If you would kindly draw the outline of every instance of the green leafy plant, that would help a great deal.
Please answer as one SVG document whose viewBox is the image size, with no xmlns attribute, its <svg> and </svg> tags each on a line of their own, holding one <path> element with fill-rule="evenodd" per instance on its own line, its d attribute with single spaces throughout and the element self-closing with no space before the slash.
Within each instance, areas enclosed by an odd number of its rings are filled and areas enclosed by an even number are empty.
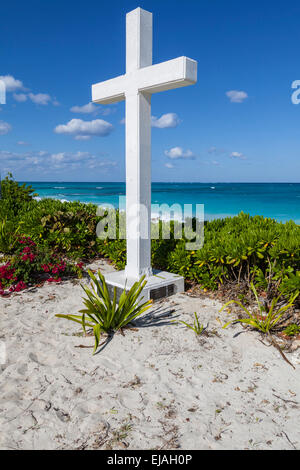
<svg viewBox="0 0 300 470">
<path fill-rule="evenodd" d="M 283 333 L 288 336 L 295 336 L 299 334 L 300 334 L 300 326 L 296 324 L 289 324 L 283 331 Z"/>
<path fill-rule="evenodd" d="M 24 184 L 20 184 L 14 180 L 10 172 L 0 183 L 1 196 L 0 201 L 0 211 L 1 215 L 9 215 L 10 219 L 18 216 L 19 214 L 33 198 L 36 194 L 34 192 L 33 188 L 29 185 Z"/>
<path fill-rule="evenodd" d="M 21 223 L 15 228 L 12 223 L 9 222 L 7 217 L 4 217 L 0 222 L 0 252 L 5 253 L 10 253 L 10 252 L 14 247 L 17 241 L 17 236 L 19 232 L 21 227 Z"/>
<path fill-rule="evenodd" d="M 140 295 L 147 282 L 144 275 L 137 283 L 136 281 L 128 292 L 124 289 L 117 304 L 117 291 L 115 287 L 112 299 L 104 277 L 98 270 L 99 281 L 90 270 L 88 272 L 92 280 L 91 289 L 83 284 L 82 287 L 87 295 L 83 300 L 86 308 L 79 311 L 80 315 L 69 315 L 57 314 L 56 317 L 64 318 L 75 322 L 81 324 L 85 333 L 87 326 L 93 328 L 95 340 L 94 354 L 96 351 L 100 341 L 101 333 L 111 333 L 123 328 L 151 307 L 152 301 L 148 301 L 141 303 Z"/>
<path fill-rule="evenodd" d="M 271 305 L 266 307 L 263 303 L 259 301 L 258 295 L 255 287 L 253 283 L 251 283 L 251 288 L 254 294 L 256 300 L 257 306 L 257 311 L 253 313 L 240 302 L 235 300 L 231 300 L 224 305 L 220 311 L 221 312 L 231 304 L 235 304 L 242 308 L 246 314 L 248 318 L 236 319 L 226 323 L 223 327 L 224 328 L 233 323 L 239 322 L 250 326 L 264 333 L 269 333 L 280 320 L 284 314 L 294 303 L 300 292 L 298 292 L 292 296 L 289 300 L 287 304 L 279 308 L 276 308 L 280 298 L 281 298 L 281 295 L 272 299 Z"/>
<path fill-rule="evenodd" d="M 23 231 L 29 233 L 38 244 L 56 250 L 61 253 L 67 254 L 71 258 L 79 259 L 95 257 L 99 252 L 97 245 L 97 240 L 96 229 L 99 218 L 96 214 L 97 207 L 91 204 L 85 204 L 78 202 L 64 202 L 48 199 L 43 199 L 40 201 L 33 200 L 28 206 L 26 213 L 22 214 L 21 218 L 23 222 Z"/>
<path fill-rule="evenodd" d="M 300 292 L 300 271 L 298 270 L 295 274 L 291 273 L 288 273 L 288 274 L 283 280 L 280 286 L 279 285 L 279 290 L 283 295 L 287 295 L 290 293 Z M 300 297 L 298 300 L 298 305 L 300 301 Z"/>
<path fill-rule="evenodd" d="M 174 322 L 183 324 L 184 325 L 195 332 L 196 335 L 200 335 L 203 331 L 204 330 L 204 326 L 203 325 L 199 323 L 198 317 L 196 311 L 194 314 L 194 323 L 193 325 L 186 323 L 188 322 L 182 321 L 183 320 L 177 321 L 175 320 Z"/>
</svg>

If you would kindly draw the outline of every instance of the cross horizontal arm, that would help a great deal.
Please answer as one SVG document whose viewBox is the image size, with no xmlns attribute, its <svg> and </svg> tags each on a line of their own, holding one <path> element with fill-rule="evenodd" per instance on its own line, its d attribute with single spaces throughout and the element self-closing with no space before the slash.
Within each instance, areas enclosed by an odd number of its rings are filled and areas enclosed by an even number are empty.
<svg viewBox="0 0 300 470">
<path fill-rule="evenodd" d="M 126 77 L 127 76 L 123 75 L 112 79 L 92 85 L 92 101 L 96 103 L 108 104 L 121 101 L 125 99 L 125 87 Z"/>
<path fill-rule="evenodd" d="M 138 69 L 131 73 L 109 80 L 92 85 L 92 102 L 103 104 L 108 104 L 124 100 L 126 91 L 133 88 L 137 91 L 149 93 L 150 94 L 172 89 L 187 86 L 197 82 L 197 62 L 186 57 L 181 57 L 161 63 Z"/>
<path fill-rule="evenodd" d="M 138 70 L 137 85 L 140 92 L 155 93 L 181 87 L 187 86 L 197 82 L 197 62 L 186 57 L 181 57 L 158 64 L 142 68 Z"/>
</svg>

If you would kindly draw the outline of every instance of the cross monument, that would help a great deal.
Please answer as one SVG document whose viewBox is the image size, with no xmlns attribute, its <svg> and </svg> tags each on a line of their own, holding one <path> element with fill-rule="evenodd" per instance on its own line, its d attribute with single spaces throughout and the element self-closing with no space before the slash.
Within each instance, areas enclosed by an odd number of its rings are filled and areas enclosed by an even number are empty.
<svg viewBox="0 0 300 470">
<path fill-rule="evenodd" d="M 197 62 L 186 57 L 181 57 L 158 64 L 152 65 L 152 13 L 138 8 L 126 14 L 126 73 L 118 77 L 92 85 L 92 99 L 93 103 L 108 104 L 125 100 L 126 152 L 126 219 L 127 261 L 125 271 L 108 275 L 106 281 L 114 286 L 124 288 L 125 282 L 129 285 L 144 275 L 148 278 L 146 297 L 150 297 L 150 288 L 166 287 L 160 291 L 166 294 L 184 290 L 183 279 L 168 273 L 161 273 L 159 282 L 157 275 L 153 276 L 151 264 L 151 94 L 194 84 L 197 80 Z M 167 289 L 168 284 L 174 284 L 172 289 Z"/>
</svg>

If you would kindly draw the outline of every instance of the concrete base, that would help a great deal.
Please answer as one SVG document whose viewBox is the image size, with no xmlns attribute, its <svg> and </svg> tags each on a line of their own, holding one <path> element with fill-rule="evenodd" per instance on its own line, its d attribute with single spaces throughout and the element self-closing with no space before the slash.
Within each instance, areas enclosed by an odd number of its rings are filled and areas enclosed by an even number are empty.
<svg viewBox="0 0 300 470">
<path fill-rule="evenodd" d="M 151 299 L 154 301 L 159 300 L 165 297 L 168 297 L 177 293 L 184 292 L 184 278 L 178 275 L 162 271 L 153 270 L 153 275 L 147 279 L 147 283 L 141 294 L 144 302 Z M 117 297 L 118 299 L 126 286 L 126 291 L 130 290 L 135 281 L 128 279 L 126 281 L 125 271 L 119 271 L 106 274 L 105 279 L 112 295 L 115 287 L 117 288 Z"/>
</svg>

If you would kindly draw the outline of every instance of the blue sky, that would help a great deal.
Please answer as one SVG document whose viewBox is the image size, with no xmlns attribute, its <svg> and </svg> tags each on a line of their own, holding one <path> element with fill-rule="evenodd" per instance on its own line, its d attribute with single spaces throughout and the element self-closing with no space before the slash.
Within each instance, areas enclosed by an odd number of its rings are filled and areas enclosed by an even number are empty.
<svg viewBox="0 0 300 470">
<path fill-rule="evenodd" d="M 300 105 L 291 104 L 292 82 L 300 78 L 299 51 L 299 29 L 300 7 L 291 1 L 271 1 L 169 0 L 134 1 L 122 0 L 73 2 L 64 0 L 40 1 L 29 0 L 1 4 L 1 57 L 0 76 L 4 77 L 8 88 L 6 104 L 0 105 L 0 167 L 2 176 L 8 171 L 12 171 L 16 179 L 34 181 L 121 181 L 125 179 L 124 103 L 107 106 L 91 106 L 91 84 L 125 73 L 125 13 L 139 6 L 154 14 L 153 62 L 157 63 L 184 55 L 198 61 L 198 83 L 193 86 L 156 94 L 152 99 L 152 181 L 242 182 L 300 182 L 299 144 L 300 134 Z"/>
</svg>

